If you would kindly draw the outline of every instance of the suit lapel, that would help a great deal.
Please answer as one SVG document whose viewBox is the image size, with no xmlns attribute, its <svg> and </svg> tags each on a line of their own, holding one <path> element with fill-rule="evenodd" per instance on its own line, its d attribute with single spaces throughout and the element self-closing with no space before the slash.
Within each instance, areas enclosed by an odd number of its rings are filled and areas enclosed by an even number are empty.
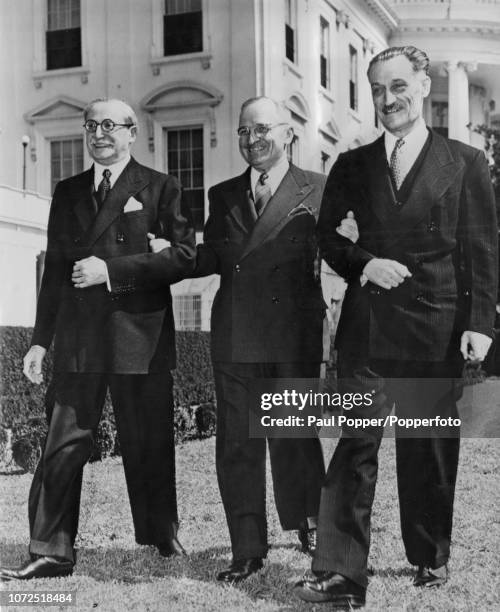
<svg viewBox="0 0 500 612">
<path fill-rule="evenodd" d="M 246 234 L 250 233 L 252 227 L 254 223 L 255 214 L 251 197 L 249 174 L 250 174 L 250 167 L 247 171 L 235 179 L 231 186 L 223 195 L 226 206 L 231 217 L 240 230 Z"/>
<path fill-rule="evenodd" d="M 391 226 L 393 214 L 391 210 L 396 201 L 388 169 L 384 140 L 384 136 L 382 136 L 366 149 L 365 153 L 364 170 L 367 174 L 369 188 L 368 192 L 371 203 L 372 209 L 384 228 Z"/>
<path fill-rule="evenodd" d="M 142 189 L 148 184 L 148 178 L 143 172 L 139 164 L 132 158 L 120 175 L 100 209 L 84 241 L 89 245 L 93 244 L 123 211 L 123 209 L 128 199 Z"/>
<path fill-rule="evenodd" d="M 275 193 L 256 222 L 247 244 L 243 251 L 241 258 L 242 259 L 266 240 L 271 233 L 275 232 L 277 228 L 286 220 L 290 212 L 297 206 L 310 194 L 314 187 L 308 183 L 307 177 L 303 171 L 291 164 L 289 169 Z"/>
<path fill-rule="evenodd" d="M 95 219 L 95 210 L 92 196 L 93 184 L 93 167 L 79 176 L 77 184 L 73 188 L 74 197 L 73 198 L 74 203 L 73 210 L 83 230 L 87 230 Z"/>
</svg>

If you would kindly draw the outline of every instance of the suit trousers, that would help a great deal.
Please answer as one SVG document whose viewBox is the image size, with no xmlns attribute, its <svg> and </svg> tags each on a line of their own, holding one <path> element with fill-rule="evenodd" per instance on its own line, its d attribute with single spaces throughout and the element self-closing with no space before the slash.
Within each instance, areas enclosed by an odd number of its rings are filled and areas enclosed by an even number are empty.
<svg viewBox="0 0 500 612">
<path fill-rule="evenodd" d="M 266 489 L 265 465 L 266 461 L 266 440 L 261 438 L 249 438 L 249 411 L 256 408 L 249 406 L 248 386 L 257 378 L 319 378 L 320 363 L 241 363 L 215 362 L 214 368 L 217 402 L 216 466 L 219 486 L 229 530 L 234 560 L 267 556 Z M 286 530 L 315 526 L 319 507 L 320 493 L 325 471 L 321 445 L 318 438 L 300 439 L 268 438 L 268 442 L 275 501 L 281 525 Z"/>
<path fill-rule="evenodd" d="M 91 456 L 107 390 L 109 386 L 123 461 L 135 532 L 136 541 L 140 544 L 156 544 L 167 541 L 174 535 L 178 523 L 175 483 L 175 458 L 173 426 L 172 376 L 168 373 L 136 375 L 56 373 L 49 389 L 46 402 L 49 427 L 44 449 L 33 479 L 29 496 L 30 554 L 55 556 L 75 561 L 74 546 L 78 526 L 83 467 Z"/>
<path fill-rule="evenodd" d="M 318 543 L 312 566 L 313 571 L 334 571 L 365 587 L 367 583 L 367 565 L 370 541 L 370 522 L 378 469 L 378 453 L 384 427 L 374 427 L 362 434 L 344 429 L 328 468 L 324 487 L 322 491 L 318 525 Z M 445 432 L 447 437 L 436 437 L 436 433 L 429 432 L 429 437 L 410 437 L 406 429 L 396 428 L 396 449 L 397 477 L 402 535 L 407 557 L 411 564 L 438 568 L 448 561 L 450 550 L 454 494 L 459 454 L 459 430 Z M 339 355 L 339 392 L 374 392 L 374 401 L 371 407 L 364 406 L 350 412 L 348 416 L 378 418 L 387 416 L 395 403 L 397 417 L 457 417 L 456 402 L 462 389 L 454 377 L 460 377 L 460 362 L 404 362 L 374 360 L 363 366 Z"/>
</svg>

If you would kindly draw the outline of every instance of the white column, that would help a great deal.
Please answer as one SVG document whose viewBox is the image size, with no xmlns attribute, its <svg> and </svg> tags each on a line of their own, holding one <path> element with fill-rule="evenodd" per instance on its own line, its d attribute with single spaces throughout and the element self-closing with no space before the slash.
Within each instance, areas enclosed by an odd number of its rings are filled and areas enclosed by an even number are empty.
<svg viewBox="0 0 500 612">
<path fill-rule="evenodd" d="M 469 84 L 467 72 L 475 69 L 474 65 L 456 61 L 450 61 L 445 63 L 445 68 L 448 75 L 448 115 L 449 137 L 470 144 L 470 132 L 467 126 L 470 121 L 469 98 Z"/>
</svg>

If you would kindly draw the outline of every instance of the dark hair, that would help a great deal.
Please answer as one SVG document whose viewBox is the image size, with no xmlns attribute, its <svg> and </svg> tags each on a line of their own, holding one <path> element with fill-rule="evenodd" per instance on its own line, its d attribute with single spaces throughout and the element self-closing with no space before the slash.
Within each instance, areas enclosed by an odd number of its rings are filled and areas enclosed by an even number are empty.
<svg viewBox="0 0 500 612">
<path fill-rule="evenodd" d="M 428 75 L 430 63 L 429 58 L 425 52 L 411 45 L 407 45 L 408 46 L 392 47 L 388 48 L 379 53 L 370 61 L 367 71 L 368 75 L 371 69 L 376 63 L 385 61 L 401 55 L 407 58 L 411 63 L 415 72 L 424 71 L 426 75 Z"/>
</svg>

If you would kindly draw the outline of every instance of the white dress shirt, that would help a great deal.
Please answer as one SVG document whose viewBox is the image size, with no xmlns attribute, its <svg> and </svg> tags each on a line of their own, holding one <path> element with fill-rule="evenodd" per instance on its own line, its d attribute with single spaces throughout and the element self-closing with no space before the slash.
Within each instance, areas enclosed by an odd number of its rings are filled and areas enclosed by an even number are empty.
<svg viewBox="0 0 500 612">
<path fill-rule="evenodd" d="M 106 166 L 100 164 L 94 161 L 94 186 L 96 193 L 103 178 L 103 171 L 107 169 L 110 170 L 111 174 L 109 178 L 110 184 L 110 188 L 112 188 L 123 171 L 131 159 L 131 155 L 127 155 L 125 158 L 113 164 Z M 108 270 L 106 264 L 106 286 L 109 292 L 111 292 L 111 287 Z"/>
<path fill-rule="evenodd" d="M 424 119 L 421 117 L 416 123 L 410 133 L 403 138 L 404 143 L 399 151 L 401 178 L 403 182 L 422 150 L 429 135 Z M 387 160 L 390 165 L 391 155 L 395 146 L 396 142 L 399 138 L 386 130 L 384 140 Z"/>
<path fill-rule="evenodd" d="M 110 181 L 111 189 L 122 172 L 129 162 L 132 156 L 128 155 L 125 158 L 111 165 L 107 166 L 102 165 L 94 161 L 94 186 L 96 192 L 103 178 L 103 171 L 107 169 L 111 171 Z"/>
<path fill-rule="evenodd" d="M 276 165 L 269 169 L 266 173 L 269 177 L 266 183 L 269 187 L 273 196 L 289 169 L 289 163 L 286 155 L 283 155 Z M 257 183 L 262 173 L 254 168 L 252 166 L 250 177 L 250 183 L 253 197 L 255 202 L 255 191 Z"/>
</svg>

